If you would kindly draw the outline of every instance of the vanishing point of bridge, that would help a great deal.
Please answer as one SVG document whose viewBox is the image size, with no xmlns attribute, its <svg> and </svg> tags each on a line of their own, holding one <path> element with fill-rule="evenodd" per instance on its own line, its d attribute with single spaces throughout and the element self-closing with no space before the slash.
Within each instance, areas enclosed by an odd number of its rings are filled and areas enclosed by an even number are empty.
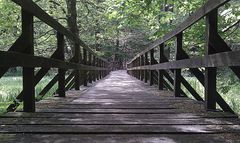
<svg viewBox="0 0 240 143">
<path fill-rule="evenodd" d="M 240 79 L 240 51 L 233 51 L 218 33 L 218 9 L 230 1 L 228 0 L 210 0 L 175 29 L 159 39 L 151 43 L 148 47 L 133 58 L 127 65 L 127 71 L 109 71 L 109 62 L 99 56 L 81 40 L 55 20 L 31 0 L 11 0 L 22 7 L 22 33 L 8 51 L 0 51 L 0 78 L 12 67 L 23 66 L 23 90 L 16 98 L 15 102 L 8 107 L 8 112 L 0 117 L 0 142 L 9 143 L 13 142 L 24 143 L 40 142 L 45 143 L 63 143 L 67 142 L 98 143 L 187 143 L 197 143 L 210 142 L 223 143 L 227 142 L 232 143 L 240 142 L 240 120 L 231 108 L 217 91 L 216 84 L 216 75 L 218 67 L 230 68 L 236 76 Z M 36 17 L 51 27 L 56 31 L 57 49 L 50 58 L 34 56 L 34 27 L 33 17 Z M 192 58 L 183 48 L 184 31 L 203 18 L 206 22 L 206 38 L 205 55 Z M 188 69 L 205 88 L 204 99 L 181 74 L 182 69 Z M 35 87 L 48 72 L 52 68 L 58 68 L 57 74 L 42 90 L 39 95 L 35 95 Z M 69 60 L 65 60 L 64 47 L 66 37 L 75 44 L 75 55 Z M 164 53 L 165 43 L 172 39 L 176 39 L 174 60 L 170 60 Z M 58 82 L 58 88 L 54 97 L 44 98 L 45 94 Z M 187 90 L 194 99 L 188 98 L 182 86 Z M 16 109 L 20 104 L 16 101 L 23 102 L 23 109 Z M 35 72 L 36 67 L 42 68 Z"/>
</svg>

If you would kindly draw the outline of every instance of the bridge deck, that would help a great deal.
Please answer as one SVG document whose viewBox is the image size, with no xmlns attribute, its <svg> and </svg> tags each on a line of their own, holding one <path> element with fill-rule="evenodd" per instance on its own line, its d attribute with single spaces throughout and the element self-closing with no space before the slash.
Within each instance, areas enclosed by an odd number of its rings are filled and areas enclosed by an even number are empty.
<svg viewBox="0 0 240 143">
<path fill-rule="evenodd" d="M 25 113 L 21 112 L 9 113 L 0 118 L 0 141 L 5 143 L 10 142 L 26 143 L 31 142 L 42 142 L 46 143 L 51 142 L 63 143 L 67 142 L 100 143 L 136 143 L 140 142 L 147 143 L 176 143 L 180 142 L 184 143 L 189 142 L 193 143 L 196 142 L 215 142 L 219 143 L 224 142 L 239 142 L 240 122 L 234 115 L 220 112 L 205 112 L 203 103 L 186 98 L 177 98 L 173 97 L 171 92 L 165 91 L 159 91 L 155 88 L 147 85 L 127 75 L 125 71 L 117 71 L 111 73 L 108 77 L 81 91 L 69 91 L 66 98 L 52 97 L 37 103 L 37 113 Z"/>
</svg>

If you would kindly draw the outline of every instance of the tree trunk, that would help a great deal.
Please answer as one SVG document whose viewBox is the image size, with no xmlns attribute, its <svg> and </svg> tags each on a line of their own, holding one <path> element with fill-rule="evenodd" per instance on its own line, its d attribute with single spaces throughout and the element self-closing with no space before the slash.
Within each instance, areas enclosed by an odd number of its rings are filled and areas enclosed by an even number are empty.
<svg viewBox="0 0 240 143">
<path fill-rule="evenodd" d="M 77 9 L 76 5 L 77 1 L 75 0 L 65 0 L 67 5 L 67 22 L 69 30 L 78 37 L 79 35 L 79 29 L 77 23 Z M 69 44 L 70 44 L 72 50 L 73 56 L 75 53 L 74 44 L 75 43 L 71 41 Z"/>
</svg>

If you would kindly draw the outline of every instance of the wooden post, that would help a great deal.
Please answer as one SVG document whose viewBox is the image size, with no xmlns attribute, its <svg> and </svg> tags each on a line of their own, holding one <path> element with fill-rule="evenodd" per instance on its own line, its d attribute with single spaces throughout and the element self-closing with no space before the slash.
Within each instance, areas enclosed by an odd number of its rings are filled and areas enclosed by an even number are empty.
<svg viewBox="0 0 240 143">
<path fill-rule="evenodd" d="M 163 79 L 164 81 L 163 76 L 163 70 L 159 70 L 158 73 L 158 86 L 159 90 L 163 90 L 163 81 L 164 83 Z M 159 55 L 160 53 L 159 57 L 160 55 L 159 59 L 159 63 L 163 63 L 164 62 L 163 57 L 164 59 L 164 44 L 161 44 L 159 47 Z"/>
<path fill-rule="evenodd" d="M 58 69 L 58 95 L 61 97 L 65 97 L 65 69 Z M 59 53 L 58 59 L 62 60 L 63 62 L 65 58 L 64 57 L 64 35 L 58 32 L 57 33 L 57 49 Z"/>
<path fill-rule="evenodd" d="M 96 71 L 96 75 L 98 77 L 96 77 L 98 81 L 100 79 L 100 75 L 99 71 Z M 99 59 L 97 57 L 96 62 L 96 66 L 99 67 Z"/>
<path fill-rule="evenodd" d="M 151 87 L 154 83 L 154 79 L 153 75 L 154 77 L 153 73 L 154 75 L 154 70 L 150 70 L 150 74 L 149 72 L 150 76 L 150 85 Z M 150 64 L 153 65 L 154 63 L 154 49 L 150 50 Z"/>
<path fill-rule="evenodd" d="M 87 61 L 87 51 L 84 47 L 83 49 L 83 64 L 86 65 Z M 87 86 L 87 73 L 84 69 L 83 74 L 83 85 L 86 86 Z"/>
<path fill-rule="evenodd" d="M 179 97 L 181 96 L 180 92 L 181 94 L 181 69 L 175 69 L 174 72 L 174 93 L 175 97 Z M 180 33 L 176 36 L 176 43 L 175 56 L 176 60 L 180 60 L 182 57 L 182 50 L 183 52 L 182 47 L 183 38 L 183 34 L 182 32 Z"/>
<path fill-rule="evenodd" d="M 144 66 L 144 56 L 142 55 L 141 54 L 140 61 L 141 66 Z M 141 81 L 143 81 L 144 77 L 144 71 L 142 69 L 140 73 L 141 73 L 141 77 L 140 75 L 141 78 Z"/>
<path fill-rule="evenodd" d="M 88 59 L 89 63 L 88 63 L 91 67 L 92 63 L 92 55 L 89 51 L 89 56 L 88 57 L 89 61 Z M 89 71 L 89 83 L 92 83 L 92 75 L 93 73 L 90 69 Z"/>
<path fill-rule="evenodd" d="M 141 77 L 141 70 L 138 70 L 138 78 L 140 81 Z M 141 66 L 141 57 L 139 57 L 138 60 L 138 66 Z"/>
<path fill-rule="evenodd" d="M 209 67 L 211 68 L 205 68 L 205 104 L 206 110 L 215 110 L 216 108 L 216 76 L 217 68 L 213 67 Z M 218 16 L 218 10 L 214 10 L 206 16 L 206 39 L 205 54 L 206 56 L 212 54 L 214 54 L 213 47 L 211 46 L 215 41 L 214 42 L 214 38 L 217 34 Z"/>
<path fill-rule="evenodd" d="M 23 67 L 23 111 L 26 112 L 35 112 L 35 93 L 34 76 L 34 68 L 32 67 Z M 33 19 L 33 15 L 30 13 L 22 9 L 22 34 L 24 41 L 25 41 L 23 46 L 26 46 L 25 53 L 30 55 L 34 55 L 34 38 Z"/>
<path fill-rule="evenodd" d="M 97 57 L 93 56 L 93 63 L 92 64 L 93 66 L 97 66 L 96 63 L 96 58 Z M 93 71 L 93 80 L 95 83 L 96 79 L 96 71 Z"/>
<path fill-rule="evenodd" d="M 80 73 L 79 69 L 75 69 L 74 72 L 75 70 L 75 82 L 74 87 L 75 85 L 75 90 L 80 90 Z M 80 46 L 77 44 L 74 45 L 75 51 L 75 63 L 78 63 L 79 65 L 80 61 Z"/>
<path fill-rule="evenodd" d="M 144 70 L 144 80 L 146 84 L 148 80 L 148 70 Z M 148 52 L 146 52 L 145 55 L 145 65 L 148 65 Z"/>
</svg>

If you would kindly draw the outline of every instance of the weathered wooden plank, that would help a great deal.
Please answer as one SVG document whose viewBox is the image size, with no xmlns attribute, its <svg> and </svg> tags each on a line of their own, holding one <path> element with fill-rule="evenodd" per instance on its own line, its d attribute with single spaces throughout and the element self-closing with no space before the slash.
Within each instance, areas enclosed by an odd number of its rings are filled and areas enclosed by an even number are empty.
<svg viewBox="0 0 240 143">
<path fill-rule="evenodd" d="M 1 125 L 238 125 L 240 124 L 240 120 L 236 119 L 227 119 L 223 118 L 213 119 L 206 118 L 192 119 L 185 119 L 187 118 L 181 119 L 142 119 L 144 118 L 139 119 L 131 118 L 133 119 L 121 118 L 112 116 L 111 118 L 99 118 L 101 119 L 95 117 L 91 118 L 71 118 L 67 117 L 63 118 L 15 118 L 0 118 Z"/>
<path fill-rule="evenodd" d="M 129 113 L 138 114 L 151 114 L 168 113 L 184 113 L 184 111 L 179 109 L 173 109 L 169 108 L 172 110 L 166 109 L 70 109 L 72 110 L 66 109 L 38 109 L 35 111 L 40 112 L 47 112 L 52 113 L 50 112 L 57 113 L 87 113 L 91 113 L 95 114 L 97 113 L 114 114 L 125 114 Z"/>
<path fill-rule="evenodd" d="M 56 134 L 0 134 L 1 141 L 5 143 L 13 143 L 11 142 L 24 143 L 37 142 L 42 143 L 51 142 L 62 141 L 60 142 L 82 143 L 94 143 L 92 142 L 101 143 L 110 143 L 108 142 L 117 143 L 172 143 L 177 141 L 179 143 L 205 143 L 209 142 L 214 143 L 224 143 L 229 142 L 233 143 L 238 142 L 239 138 L 237 134 L 76 134 L 60 134 L 62 135 Z"/>
<path fill-rule="evenodd" d="M 100 113 L 96 114 L 90 114 L 72 113 L 73 114 L 65 113 L 42 113 L 44 112 L 37 113 L 33 113 L 15 112 L 10 112 L 4 115 L 1 115 L 1 118 L 46 118 L 66 118 L 64 117 L 73 118 L 82 118 L 86 119 L 93 118 L 102 119 L 106 118 L 110 119 L 113 118 L 130 119 L 134 119 L 132 118 L 139 119 L 190 119 L 209 118 L 237 118 L 237 116 L 233 114 L 221 112 L 216 112 L 196 113 L 186 113 L 166 114 L 147 114 L 147 117 L 146 114 L 121 114 L 104 114 Z"/>
<path fill-rule="evenodd" d="M 0 133 L 57 133 L 63 133 L 67 134 L 72 133 L 77 133 L 81 134 L 84 133 L 113 133 L 111 134 L 118 133 L 146 133 L 150 134 L 159 133 L 166 133 L 170 134 L 177 133 L 226 133 L 230 132 L 233 133 L 239 133 L 240 129 L 240 125 L 140 125 L 142 126 L 136 125 L 29 125 L 3 125 L 5 126 L 0 126 Z"/>
</svg>

